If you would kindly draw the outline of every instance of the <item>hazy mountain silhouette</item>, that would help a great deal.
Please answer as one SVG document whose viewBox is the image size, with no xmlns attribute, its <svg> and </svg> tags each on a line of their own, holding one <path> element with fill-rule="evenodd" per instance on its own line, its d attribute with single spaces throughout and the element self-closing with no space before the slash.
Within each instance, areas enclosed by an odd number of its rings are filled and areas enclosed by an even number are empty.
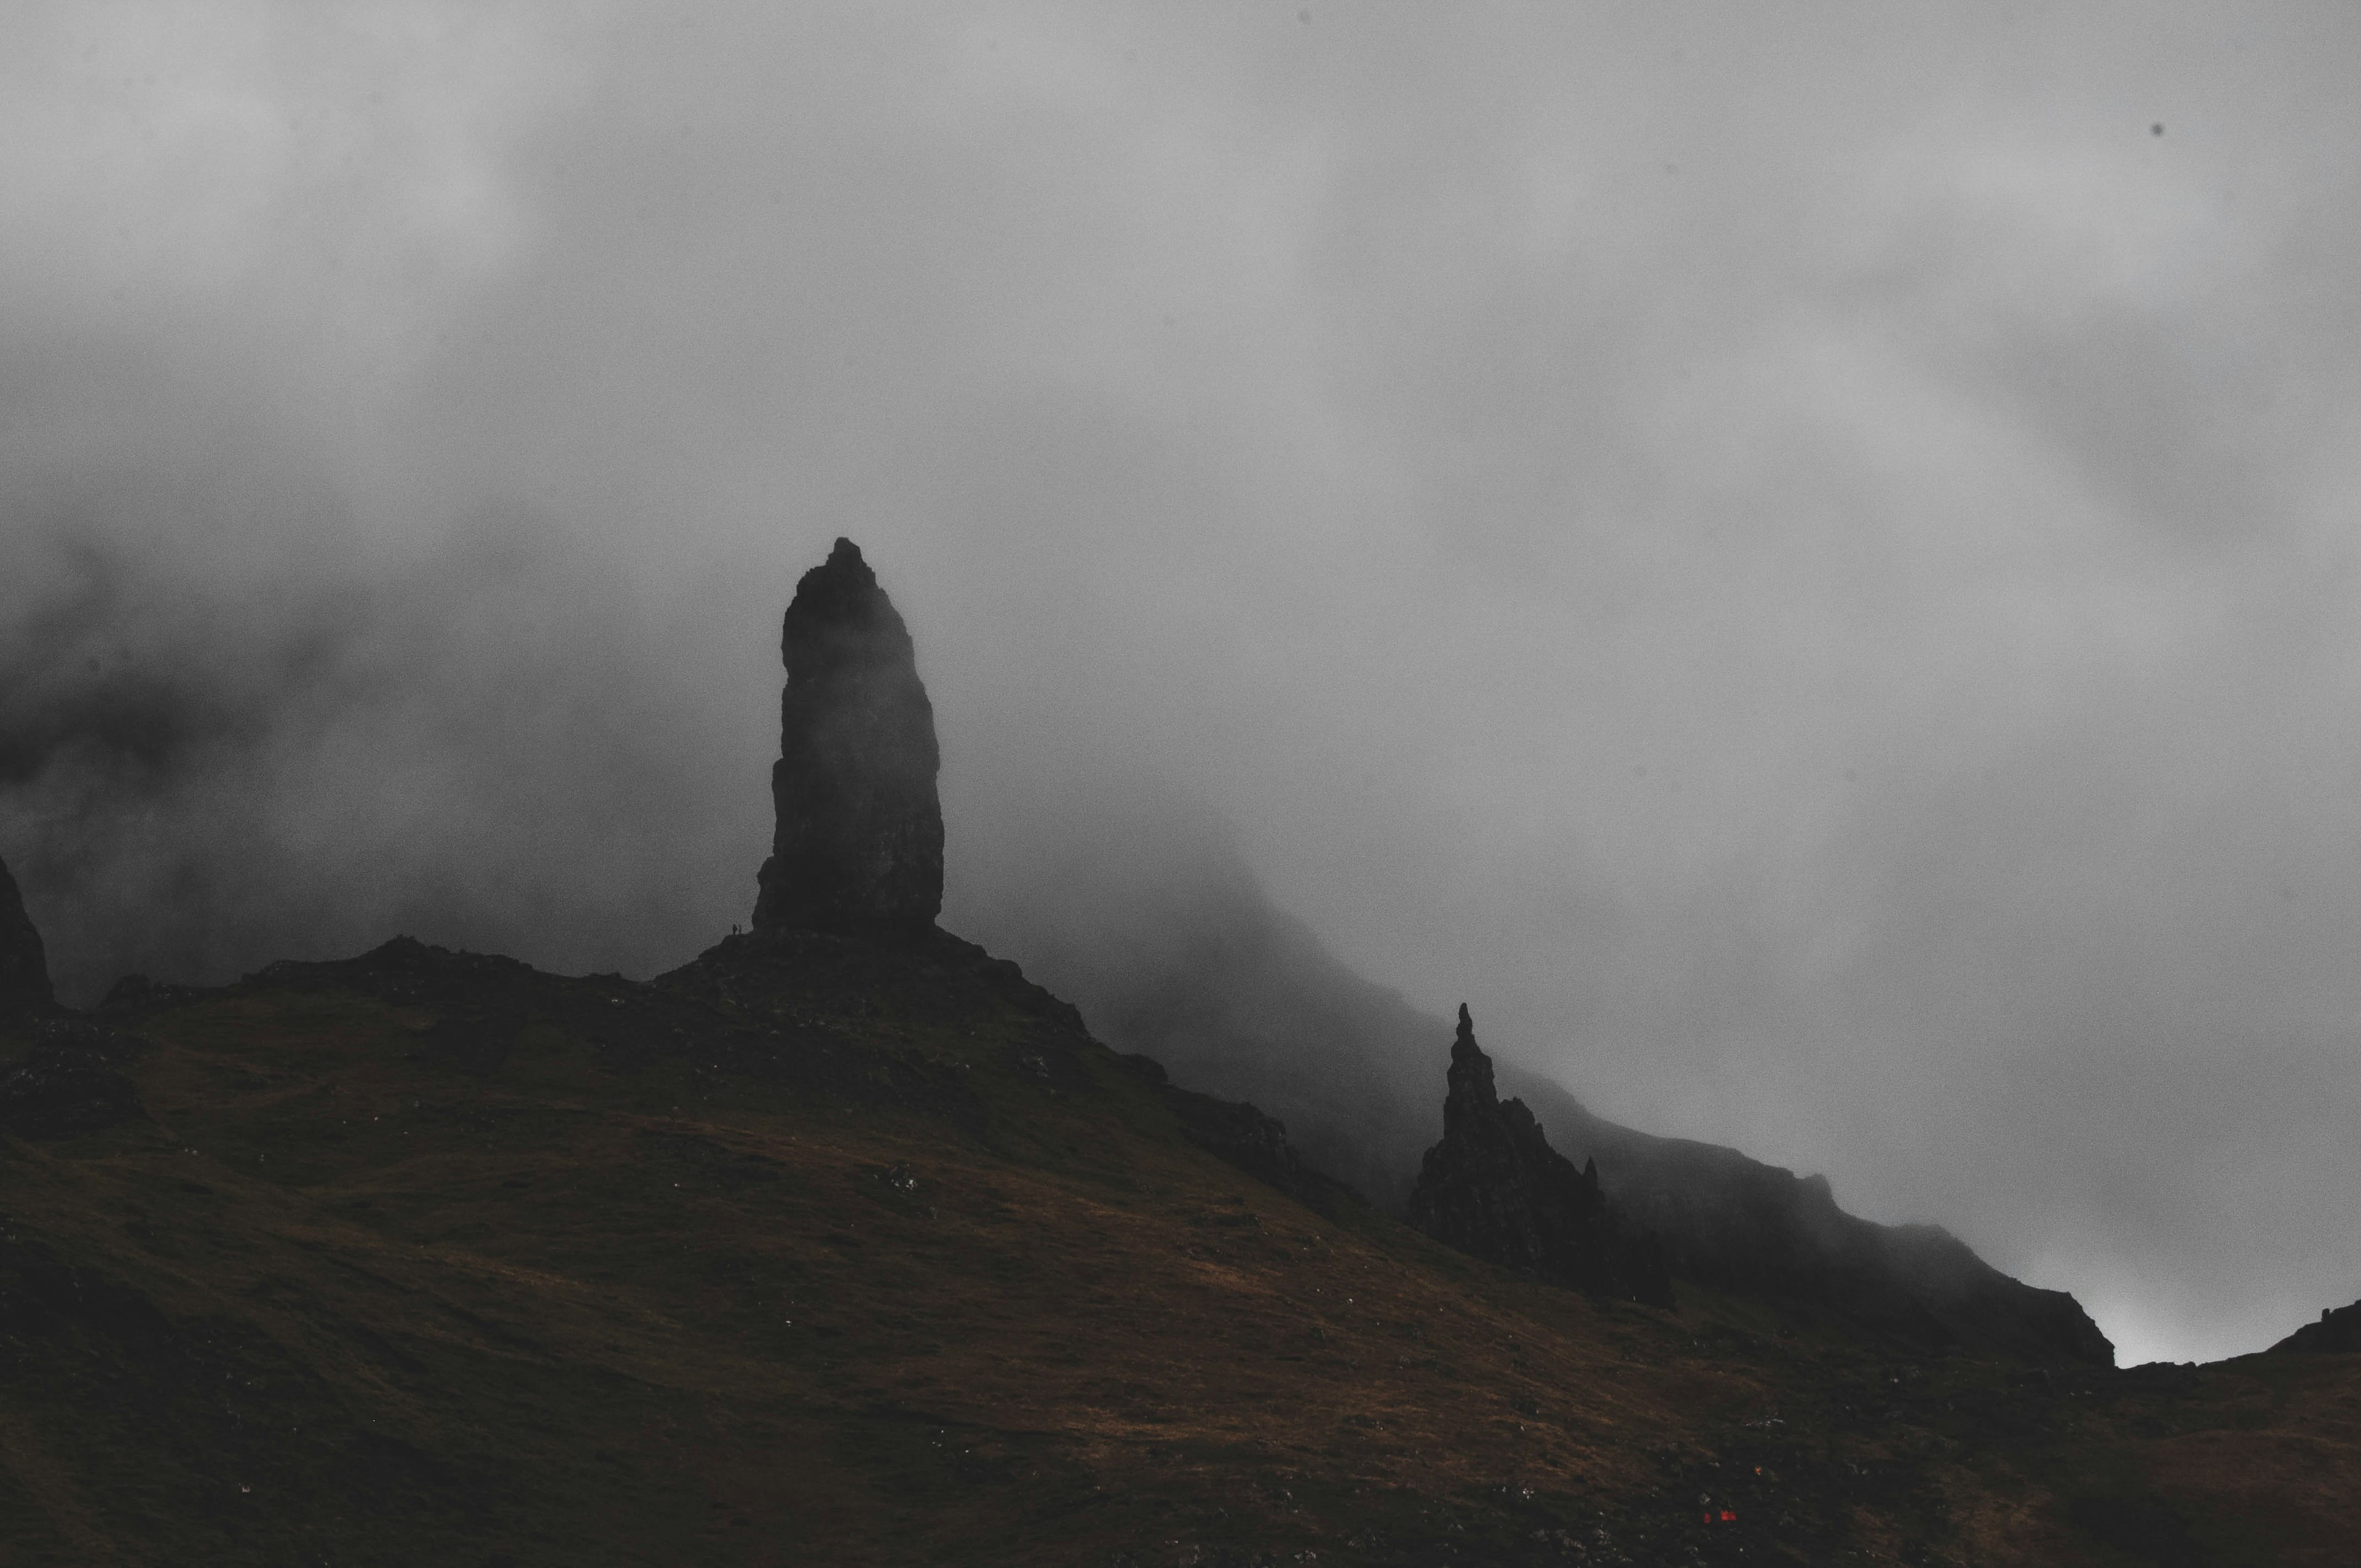
<svg viewBox="0 0 2361 1568">
<path fill-rule="evenodd" d="M 2343 1563 L 2352 1534 L 2350 1310 L 2326 1314 L 2308 1356 L 2120 1372 L 2072 1299 L 2009 1281 L 1937 1229 L 1872 1225 L 1838 1211 L 1826 1186 L 1721 1149 L 1617 1127 L 1531 1073 L 1494 1069 L 1463 1006 L 1456 1035 L 1343 966 L 1184 819 L 1104 838 L 1076 819 L 1072 860 L 1032 871 L 1037 937 L 1126 1043 L 1157 1040 L 1182 1071 L 1108 1048 L 1073 1005 L 981 946 L 878 906 L 931 881 L 908 854 L 912 773 L 851 748 L 818 779 L 783 738 L 785 872 L 829 890 L 645 982 L 395 938 L 347 960 L 278 962 L 223 988 L 121 981 L 93 1014 L 44 1006 L 0 1016 L 1 1562 L 978 1563 L 1981 1562 Z M 1383 1190 L 1424 1148 L 1406 1227 L 1312 1170 L 1257 1108 L 1198 1091 L 1213 1081 L 1262 1085 L 1337 1164 Z"/>
<path fill-rule="evenodd" d="M 1158 1058 L 1187 1088 L 1251 1102 L 1281 1121 L 1306 1162 L 1348 1182 L 1382 1207 L 1402 1213 L 1422 1154 L 1438 1137 L 1454 1027 L 1344 965 L 1304 923 L 1276 906 L 1218 827 L 1181 805 L 1165 821 L 1078 822 L 1069 858 L 1028 872 L 1027 928 L 1001 942 L 1053 989 L 1076 1002 L 1102 1038 Z M 1844 1212 L 1823 1177 L 1802 1177 L 1723 1146 L 1648 1134 L 1597 1116 L 1561 1083 L 1504 1059 L 1496 1065 L 1500 1094 L 1523 1100 L 1557 1151 L 1577 1166 L 1595 1158 L 1605 1195 L 1628 1223 L 1658 1237 L 1673 1273 L 1714 1288 L 1831 1307 L 1928 1349 L 1955 1345 L 2112 1365 L 2114 1347 L 2069 1293 L 2037 1289 L 2001 1273 L 1938 1225 L 1883 1225 Z"/>
</svg>

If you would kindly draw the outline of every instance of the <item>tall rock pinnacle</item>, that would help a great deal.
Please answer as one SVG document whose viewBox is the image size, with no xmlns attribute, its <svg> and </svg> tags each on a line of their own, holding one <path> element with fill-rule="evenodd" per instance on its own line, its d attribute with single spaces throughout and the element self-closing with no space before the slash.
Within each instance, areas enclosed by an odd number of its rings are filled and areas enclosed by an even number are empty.
<svg viewBox="0 0 2361 1568">
<path fill-rule="evenodd" d="M 0 863 L 0 1017 L 49 1008 L 54 1000 L 41 938 L 24 909 L 19 893 L 4 861 Z"/>
<path fill-rule="evenodd" d="M 1409 1204 L 1409 1218 L 1418 1228 L 1458 1251 L 1557 1283 L 1668 1306 L 1672 1294 L 1660 1253 L 1650 1241 L 1629 1234 L 1616 1223 L 1599 1189 L 1595 1162 L 1579 1170 L 1550 1146 L 1543 1130 L 1521 1099 L 1499 1100 L 1491 1062 L 1475 1041 L 1468 1009 L 1461 1004 L 1448 1072 L 1444 1138 L 1426 1152 Z"/>
<path fill-rule="evenodd" d="M 857 546 L 840 537 L 826 563 L 803 575 L 785 616 L 782 647 L 788 677 L 782 697 L 782 751 L 772 774 L 777 820 L 773 852 L 759 872 L 760 891 L 752 919 L 755 929 L 908 930 L 930 927 L 941 907 L 944 834 L 937 786 L 939 756 L 930 701 L 916 671 L 913 640 Z"/>
</svg>

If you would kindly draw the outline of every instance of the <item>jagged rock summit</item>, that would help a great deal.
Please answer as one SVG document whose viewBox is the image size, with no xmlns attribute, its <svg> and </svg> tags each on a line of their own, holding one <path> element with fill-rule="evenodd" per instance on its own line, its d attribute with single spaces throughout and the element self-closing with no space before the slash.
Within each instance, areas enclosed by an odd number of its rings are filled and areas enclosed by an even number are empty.
<svg viewBox="0 0 2361 1568">
<path fill-rule="evenodd" d="M 930 701 L 916 669 L 913 639 L 856 545 L 840 537 L 826 563 L 803 575 L 785 616 L 781 648 L 788 676 L 782 698 L 782 750 L 772 774 L 776 822 L 773 852 L 759 872 L 760 892 L 752 918 L 755 931 L 802 930 L 911 933 L 930 929 L 941 906 L 944 833 L 937 787 L 939 756 Z"/>
<path fill-rule="evenodd" d="M 1550 1146 L 1543 1130 L 1521 1099 L 1499 1100 L 1490 1060 L 1475 1041 L 1468 1008 L 1461 1004 L 1448 1072 L 1444 1138 L 1426 1152 L 1409 1202 L 1409 1218 L 1419 1229 L 1453 1248 L 1511 1269 L 1587 1290 L 1670 1305 L 1668 1275 L 1654 1246 L 1620 1231 L 1601 1195 L 1595 1160 L 1579 1170 Z"/>
<path fill-rule="evenodd" d="M 20 894 L 4 861 L 0 861 L 0 1017 L 49 1009 L 53 1004 L 54 996 L 41 938 L 23 907 Z"/>
</svg>

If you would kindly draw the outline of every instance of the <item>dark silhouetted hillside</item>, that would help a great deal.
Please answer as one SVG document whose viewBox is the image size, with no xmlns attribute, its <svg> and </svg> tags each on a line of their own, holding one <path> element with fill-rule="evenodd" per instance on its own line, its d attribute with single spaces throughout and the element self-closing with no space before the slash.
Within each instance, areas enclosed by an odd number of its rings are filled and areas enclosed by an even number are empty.
<svg viewBox="0 0 2361 1568">
<path fill-rule="evenodd" d="M 1493 1074 L 1463 1011 L 1445 1106 L 1443 1027 L 1342 968 L 1240 873 L 1172 878 L 1135 906 L 1061 905 L 1101 1027 L 1173 1060 L 1111 1049 L 1069 1001 L 930 921 L 929 755 L 906 745 L 890 769 L 796 749 L 871 712 L 857 683 L 788 721 L 765 918 L 653 981 L 566 976 L 400 938 L 342 962 L 278 963 L 225 988 L 121 982 L 94 1015 L 38 1006 L 0 1018 L 0 1563 L 354 1568 L 971 1563 L 1088 1568 L 1740 1563 L 2347 1563 L 2361 1488 L 2354 1357 L 2260 1355 L 2225 1367 L 2112 1370 L 2071 1301 L 2025 1290 L 1930 1228 L 1873 1226 L 1839 1212 L 1825 1187 L 1720 1149 L 1620 1129 L 1531 1075 Z M 1413 1204 L 1442 1245 L 1322 1174 L 1324 1162 L 1382 1190 L 1445 1128 Z M 1638 1276 L 1609 1220 L 1629 1206 L 1683 1270 L 1675 1310 Z M 907 742 L 925 728 L 895 643 L 885 728 Z"/>
<path fill-rule="evenodd" d="M 1403 1212 L 1422 1155 L 1438 1138 L 1452 1027 L 1344 966 L 1303 923 L 1276 907 L 1213 828 L 1122 826 L 1060 865 L 1041 869 L 1027 903 L 1038 916 L 1020 938 L 1027 963 L 1081 1005 L 1093 1027 L 1114 1043 L 1159 1058 L 1180 1083 L 1252 1102 L 1279 1120 L 1306 1161 L 1345 1179 L 1384 1208 Z M 1508 1060 L 1496 1064 L 1500 1092 L 1524 1101 L 1554 1148 L 1577 1165 L 1595 1158 L 1604 1193 L 1631 1223 L 1659 1237 L 1675 1274 L 1717 1289 L 1834 1310 L 1930 1352 L 1953 1345 L 2111 1366 L 2113 1347 L 2070 1294 L 2037 1289 L 2005 1276 L 1936 1225 L 1882 1225 L 1843 1212 L 1822 1178 L 1799 1176 L 1725 1147 L 1645 1134 L 1595 1116 L 1563 1085 Z"/>
</svg>

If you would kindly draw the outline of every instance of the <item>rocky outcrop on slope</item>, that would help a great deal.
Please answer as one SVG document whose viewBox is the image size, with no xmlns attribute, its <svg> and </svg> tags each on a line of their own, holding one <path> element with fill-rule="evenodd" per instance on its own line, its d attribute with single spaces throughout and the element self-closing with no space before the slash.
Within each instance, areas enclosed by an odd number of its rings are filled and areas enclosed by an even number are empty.
<svg viewBox="0 0 2361 1568">
<path fill-rule="evenodd" d="M 776 825 L 772 855 L 759 872 L 760 893 L 752 918 L 757 932 L 788 929 L 905 933 L 930 928 L 940 909 L 943 874 L 943 828 L 937 786 L 939 760 L 931 704 L 917 674 L 910 634 L 856 545 L 840 537 L 826 563 L 804 575 L 785 616 L 781 648 L 788 676 L 782 698 L 782 748 L 772 775 Z"/>
<path fill-rule="evenodd" d="M 4 861 L 0 861 L 0 1018 L 45 1010 L 53 1004 L 53 994 L 41 938 L 24 909 L 18 890 Z"/>
<path fill-rule="evenodd" d="M 1653 1249 L 1626 1236 L 1615 1222 L 1601 1193 L 1595 1162 L 1579 1170 L 1551 1146 L 1543 1131 L 1521 1100 L 1499 1100 L 1491 1063 L 1474 1039 L 1470 1014 L 1462 1004 L 1448 1071 L 1444 1138 L 1426 1152 L 1408 1204 L 1411 1223 L 1446 1245 L 1503 1266 L 1586 1290 L 1670 1305 L 1669 1281 Z"/>
<path fill-rule="evenodd" d="M 2361 1300 L 2342 1308 L 2323 1310 L 2319 1321 L 2302 1327 L 2268 1348 L 2267 1354 L 2308 1353 L 2312 1354 L 2361 1353 Z"/>
</svg>

